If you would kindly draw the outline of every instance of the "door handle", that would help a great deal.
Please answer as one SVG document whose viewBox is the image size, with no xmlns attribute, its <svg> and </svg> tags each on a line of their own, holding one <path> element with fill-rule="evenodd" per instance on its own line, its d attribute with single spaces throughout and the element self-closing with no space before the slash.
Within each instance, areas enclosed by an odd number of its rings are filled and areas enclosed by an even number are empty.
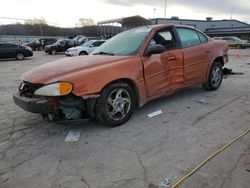
<svg viewBox="0 0 250 188">
<path fill-rule="evenodd" d="M 174 56 L 172 56 L 167 58 L 169 59 L 167 60 L 171 61 L 176 60 L 176 57 Z"/>
</svg>

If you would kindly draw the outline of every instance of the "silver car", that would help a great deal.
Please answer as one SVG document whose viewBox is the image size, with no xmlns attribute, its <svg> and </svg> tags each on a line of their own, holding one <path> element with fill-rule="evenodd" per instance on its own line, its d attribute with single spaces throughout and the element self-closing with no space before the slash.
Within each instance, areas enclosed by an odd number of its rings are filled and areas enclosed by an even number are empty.
<svg viewBox="0 0 250 188">
<path fill-rule="evenodd" d="M 80 46 L 70 48 L 65 52 L 66 56 L 72 56 L 87 55 L 91 53 L 98 47 L 102 45 L 106 40 L 91 40 L 87 42 Z"/>
</svg>

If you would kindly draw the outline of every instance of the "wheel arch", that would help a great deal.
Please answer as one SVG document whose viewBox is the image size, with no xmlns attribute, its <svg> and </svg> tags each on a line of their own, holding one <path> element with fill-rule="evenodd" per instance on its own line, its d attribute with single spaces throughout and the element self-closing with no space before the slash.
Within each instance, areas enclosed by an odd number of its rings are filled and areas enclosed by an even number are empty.
<svg viewBox="0 0 250 188">
<path fill-rule="evenodd" d="M 17 54 L 21 53 L 24 54 L 21 50 L 18 49 L 15 54 L 17 57 Z"/>
<path fill-rule="evenodd" d="M 119 83 L 125 83 L 129 85 L 133 90 L 135 94 L 136 100 L 136 107 L 139 107 L 140 105 L 140 97 L 139 90 L 135 82 L 134 81 L 134 80 L 127 78 L 121 78 L 114 80 L 105 85 L 102 89 L 101 92 L 107 87 L 112 84 Z"/>
<path fill-rule="evenodd" d="M 15 56 L 16 59 L 18 57 L 16 56 L 20 53 L 24 56 L 23 60 L 26 56 L 25 53 L 23 51 L 19 50 L 17 50 Z"/>
<path fill-rule="evenodd" d="M 224 64 L 224 60 L 222 56 L 217 56 L 216 58 L 212 59 L 212 60 L 208 68 L 206 76 L 206 81 L 208 79 L 210 70 L 212 66 L 213 63 L 215 62 L 219 62 L 222 66 L 223 68 Z"/>
<path fill-rule="evenodd" d="M 212 63 L 215 62 L 220 62 L 223 68 L 224 64 L 224 60 L 222 56 L 218 56 L 220 57 L 216 57 L 213 61 Z"/>
<path fill-rule="evenodd" d="M 78 55 L 82 54 L 80 53 L 86 53 L 84 54 L 88 55 L 88 52 L 85 50 L 81 50 L 83 51 L 80 51 Z"/>
</svg>

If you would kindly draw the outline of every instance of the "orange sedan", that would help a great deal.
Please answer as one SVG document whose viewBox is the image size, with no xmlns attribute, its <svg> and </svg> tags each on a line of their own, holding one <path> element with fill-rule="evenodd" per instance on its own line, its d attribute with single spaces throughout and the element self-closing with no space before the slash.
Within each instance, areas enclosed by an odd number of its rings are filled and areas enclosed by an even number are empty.
<svg viewBox="0 0 250 188">
<path fill-rule="evenodd" d="M 190 27 L 170 25 L 155 25 L 153 26 L 146 26 L 126 31 L 117 35 L 109 40 L 98 48 L 91 55 L 63 59 L 45 64 L 31 70 L 26 73 L 21 77 L 23 81 L 19 88 L 19 92 L 13 95 L 14 102 L 23 109 L 30 112 L 39 114 L 51 121 L 66 120 L 72 120 L 86 118 L 93 118 L 104 124 L 111 126 L 117 126 L 127 122 L 136 108 L 142 106 L 147 102 L 156 98 L 169 95 L 182 88 L 197 84 L 201 84 L 207 90 L 213 91 L 220 87 L 222 81 L 223 73 L 222 68 L 228 60 L 228 46 L 225 41 L 214 40 L 210 38 L 203 33 Z"/>
</svg>

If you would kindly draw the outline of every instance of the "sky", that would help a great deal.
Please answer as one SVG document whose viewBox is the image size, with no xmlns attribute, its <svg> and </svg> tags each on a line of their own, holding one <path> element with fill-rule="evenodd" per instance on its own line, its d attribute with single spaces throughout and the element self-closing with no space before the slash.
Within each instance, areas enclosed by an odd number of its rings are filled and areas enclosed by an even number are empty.
<svg viewBox="0 0 250 188">
<path fill-rule="evenodd" d="M 142 16 L 145 18 L 156 18 L 154 17 L 163 18 L 164 16 L 164 10 L 165 0 L 2 0 L 1 5 L 0 18 L 0 24 L 3 24 L 17 22 L 16 20 L 9 20 L 1 18 L 4 17 L 26 19 L 34 18 L 43 18 L 51 25 L 63 27 L 75 27 L 78 23 L 80 18 L 92 18 L 96 22 L 111 19 L 136 15 Z M 232 18 L 250 23 L 250 0 L 180 0 L 167 0 L 166 17 L 178 16 L 179 18 L 188 19 L 204 19 L 207 17 L 212 17 L 215 19 L 229 19 L 232 11 Z"/>
</svg>

